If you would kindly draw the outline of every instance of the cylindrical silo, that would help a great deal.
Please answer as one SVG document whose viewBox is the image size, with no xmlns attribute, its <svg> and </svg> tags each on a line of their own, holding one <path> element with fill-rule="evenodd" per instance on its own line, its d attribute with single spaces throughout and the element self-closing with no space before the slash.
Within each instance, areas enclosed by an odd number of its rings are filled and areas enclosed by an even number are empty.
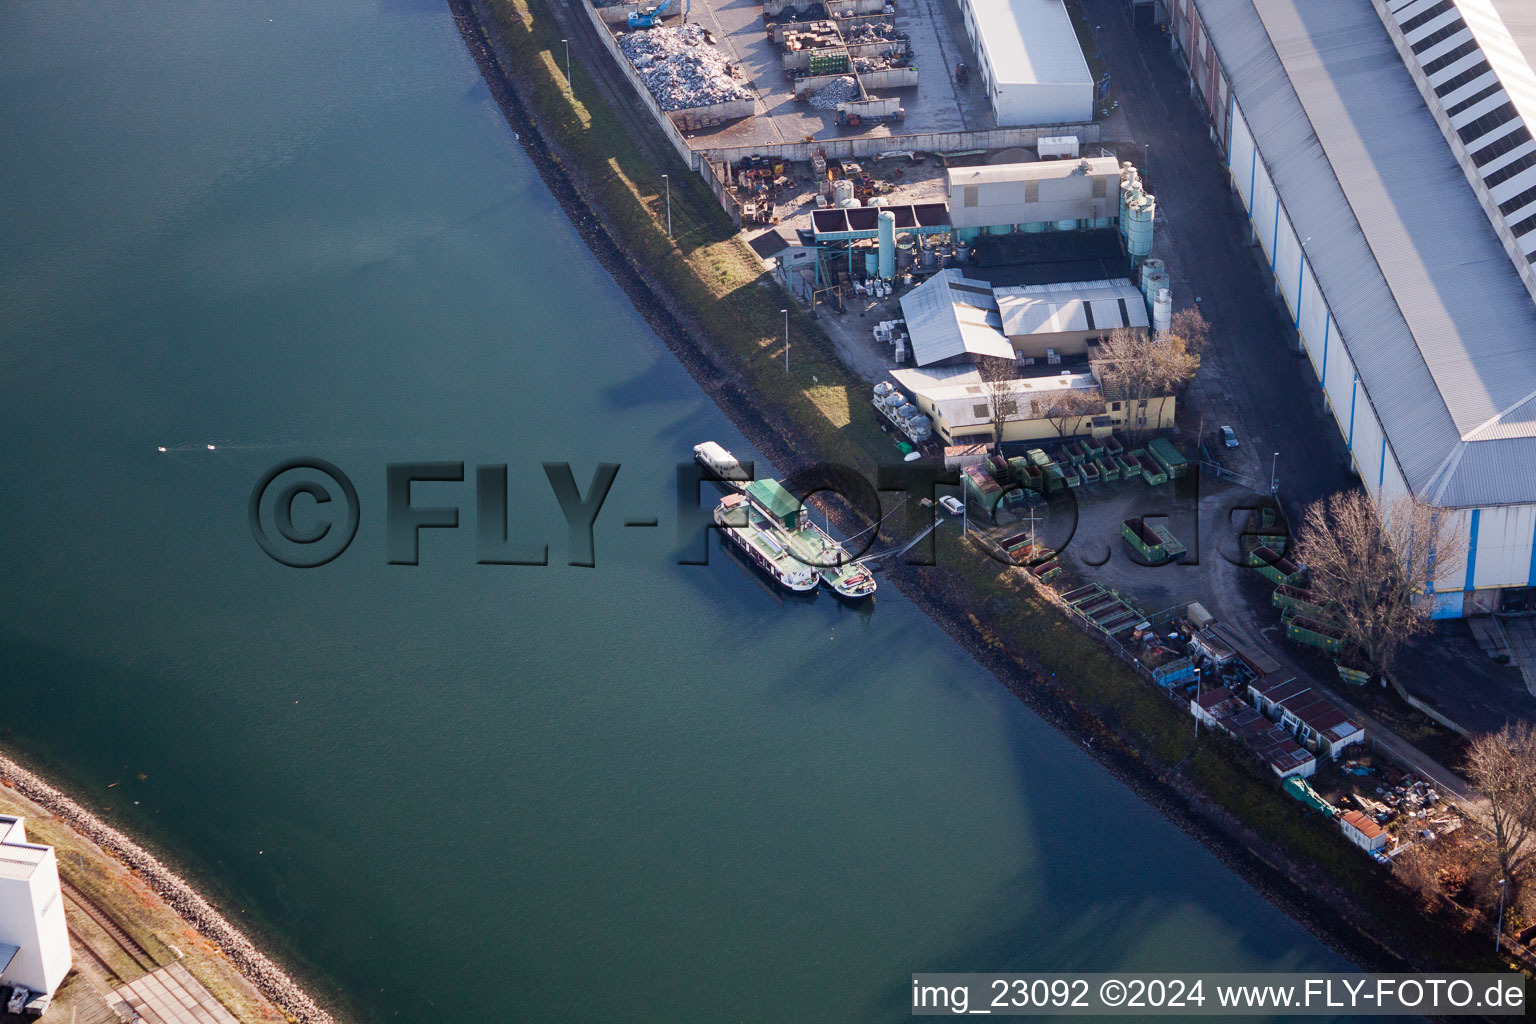
<svg viewBox="0 0 1536 1024">
<path fill-rule="evenodd" d="M 1157 291 L 1152 307 L 1152 326 L 1155 331 L 1162 332 L 1170 329 L 1172 307 L 1171 290 L 1165 287 Z"/>
<path fill-rule="evenodd" d="M 1161 258 L 1148 257 L 1141 263 L 1141 291 L 1150 298 L 1153 294 L 1147 291 L 1147 281 L 1150 275 L 1165 273 L 1165 263 Z"/>
<path fill-rule="evenodd" d="M 1139 261 L 1150 253 L 1153 240 L 1153 223 L 1155 212 L 1155 200 L 1153 196 L 1142 192 L 1138 187 L 1128 199 L 1122 227 L 1126 241 L 1127 251 L 1134 261 Z"/>
<path fill-rule="evenodd" d="M 891 279 L 895 272 L 895 218 L 893 213 L 883 209 L 878 215 L 878 276 L 882 279 Z"/>
<path fill-rule="evenodd" d="M 846 201 L 854 198 L 854 183 L 848 178 L 838 178 L 832 184 L 832 194 L 834 206 L 842 206 Z"/>
</svg>

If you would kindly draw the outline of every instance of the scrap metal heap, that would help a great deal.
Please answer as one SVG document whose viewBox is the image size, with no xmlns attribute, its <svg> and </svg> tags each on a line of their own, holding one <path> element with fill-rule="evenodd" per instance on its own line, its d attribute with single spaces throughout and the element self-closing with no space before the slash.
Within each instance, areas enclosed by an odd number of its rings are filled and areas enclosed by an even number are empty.
<svg viewBox="0 0 1536 1024">
<path fill-rule="evenodd" d="M 852 45 L 886 41 L 904 43 L 908 38 L 908 34 L 897 29 L 892 22 L 879 19 L 864 19 L 844 31 L 843 35 L 845 43 Z"/>
<path fill-rule="evenodd" d="M 731 64 L 719 50 L 705 41 L 704 29 L 695 23 L 678 27 L 662 26 L 646 30 L 617 34 L 619 45 L 664 111 L 676 111 L 751 98 L 752 94 L 745 84 L 734 76 Z"/>
<path fill-rule="evenodd" d="M 837 108 L 838 104 L 854 100 L 859 98 L 859 90 L 856 80 L 851 76 L 836 79 L 811 96 L 809 102 L 814 108 L 831 110 Z"/>
</svg>

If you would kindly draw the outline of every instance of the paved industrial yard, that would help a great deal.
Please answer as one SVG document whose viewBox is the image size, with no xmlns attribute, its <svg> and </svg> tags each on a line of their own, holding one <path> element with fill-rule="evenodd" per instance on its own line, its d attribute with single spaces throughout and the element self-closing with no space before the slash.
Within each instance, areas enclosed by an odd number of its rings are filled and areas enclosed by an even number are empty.
<svg viewBox="0 0 1536 1024">
<path fill-rule="evenodd" d="M 748 78 L 758 97 L 758 115 L 752 118 L 686 134 L 696 149 L 794 143 L 810 136 L 821 139 L 858 136 L 883 136 L 942 131 L 989 130 L 995 127 L 987 101 L 975 77 L 967 88 L 953 82 L 954 65 L 960 60 L 975 66 L 975 57 L 953 0 L 895 0 L 895 26 L 909 35 L 913 58 L 921 77 L 917 88 L 896 91 L 906 111 L 905 121 L 846 128 L 837 125 L 835 111 L 820 110 L 792 97 L 790 80 L 783 74 L 781 49 L 768 38 L 761 4 L 754 0 L 694 0 L 689 18 L 708 28 Z"/>
</svg>

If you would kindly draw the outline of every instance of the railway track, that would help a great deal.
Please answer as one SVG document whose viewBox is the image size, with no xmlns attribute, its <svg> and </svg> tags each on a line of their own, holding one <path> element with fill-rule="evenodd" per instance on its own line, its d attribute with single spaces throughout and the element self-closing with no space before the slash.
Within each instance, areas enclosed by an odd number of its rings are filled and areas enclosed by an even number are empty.
<svg viewBox="0 0 1536 1024">
<path fill-rule="evenodd" d="M 107 934 L 119 947 L 145 971 L 153 971 L 159 966 L 147 950 L 98 909 L 92 902 L 74 887 L 61 879 L 60 884 L 64 895 Z M 100 962 L 100 957 L 91 949 L 92 955 Z M 116 972 L 108 968 L 108 972 L 116 976 Z"/>
<path fill-rule="evenodd" d="M 107 979 L 123 980 L 119 974 L 114 970 L 81 933 L 71 926 L 67 929 L 74 942 L 74 948 L 83 949 Z"/>
</svg>

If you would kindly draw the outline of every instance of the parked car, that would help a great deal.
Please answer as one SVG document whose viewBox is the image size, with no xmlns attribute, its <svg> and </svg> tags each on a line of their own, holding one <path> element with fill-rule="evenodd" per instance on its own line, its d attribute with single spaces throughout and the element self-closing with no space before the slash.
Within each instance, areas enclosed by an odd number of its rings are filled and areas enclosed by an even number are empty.
<svg viewBox="0 0 1536 1024">
<path fill-rule="evenodd" d="M 965 510 L 962 502 L 953 496 L 946 495 L 939 498 L 939 503 L 953 516 L 962 516 Z"/>
<path fill-rule="evenodd" d="M 1220 429 L 1220 434 L 1223 444 L 1226 448 L 1233 449 L 1239 447 L 1239 442 L 1236 434 L 1232 427 L 1223 425 Z"/>
</svg>

